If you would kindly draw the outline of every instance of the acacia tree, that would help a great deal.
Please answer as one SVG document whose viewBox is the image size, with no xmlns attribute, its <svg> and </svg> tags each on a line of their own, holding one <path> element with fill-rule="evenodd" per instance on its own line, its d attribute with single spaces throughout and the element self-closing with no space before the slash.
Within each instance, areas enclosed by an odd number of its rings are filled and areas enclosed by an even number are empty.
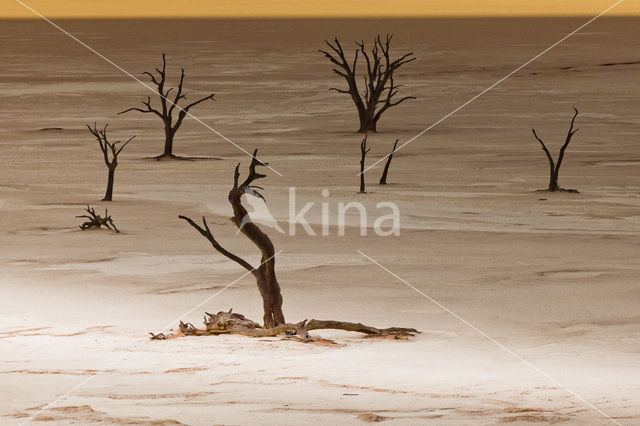
<svg viewBox="0 0 640 426">
<path fill-rule="evenodd" d="M 305 341 L 314 340 L 307 332 L 318 329 L 335 329 L 359 332 L 374 336 L 410 336 L 420 332 L 411 328 L 392 328 L 380 329 L 356 323 L 328 320 L 306 320 L 296 323 L 286 323 L 282 308 L 283 300 L 280 287 L 276 277 L 275 266 L 276 253 L 272 241 L 253 221 L 247 220 L 248 214 L 241 201 L 243 194 L 264 198 L 256 189 L 263 189 L 254 185 L 254 181 L 266 177 L 256 171 L 256 167 L 268 164 L 257 159 L 257 150 L 256 150 L 251 161 L 247 178 L 240 184 L 239 163 L 235 169 L 233 186 L 229 193 L 228 198 L 233 210 L 232 222 L 261 251 L 261 263 L 255 267 L 237 255 L 223 248 L 213 235 L 204 216 L 200 225 L 188 217 L 182 215 L 178 217 L 186 221 L 211 243 L 215 250 L 240 265 L 254 276 L 263 302 L 263 326 L 231 311 L 214 314 L 206 313 L 204 329 L 198 329 L 191 324 L 180 322 L 180 332 L 186 335 L 240 334 L 254 337 L 275 336 L 283 334 L 297 337 Z M 164 339 L 169 337 L 161 333 L 157 334 L 150 333 L 152 339 Z"/>
<path fill-rule="evenodd" d="M 98 129 L 95 121 L 92 128 L 88 123 L 87 127 L 91 133 L 95 136 L 102 152 L 104 161 L 108 169 L 108 179 L 106 192 L 102 201 L 112 201 L 113 190 L 115 171 L 118 165 L 118 156 L 129 142 L 135 138 L 135 135 L 120 146 L 121 141 L 109 142 L 107 136 L 107 132 L 108 122 L 102 129 Z"/>
<path fill-rule="evenodd" d="M 393 35 L 387 34 L 384 41 L 379 35 L 374 39 L 370 54 L 366 49 L 364 41 L 356 43 L 357 47 L 352 63 L 347 59 L 338 38 L 334 38 L 333 44 L 325 40 L 325 42 L 332 52 L 320 50 L 335 66 L 332 71 L 346 80 L 348 89 L 330 88 L 336 92 L 350 95 L 358 111 L 360 126 L 357 132 L 362 133 L 369 131 L 376 132 L 378 121 L 384 112 L 390 108 L 415 97 L 409 96 L 394 100 L 401 86 L 396 84 L 394 80 L 394 74 L 401 66 L 414 60 L 413 53 L 408 53 L 394 60 L 390 59 L 390 43 Z M 360 53 L 364 57 L 366 68 L 363 77 L 364 88 L 362 94 L 357 83 L 357 63 Z"/>
<path fill-rule="evenodd" d="M 149 72 L 144 72 L 143 75 L 147 75 L 156 86 L 161 106 L 160 110 L 156 109 L 151 106 L 151 98 L 148 96 L 146 101 L 142 101 L 146 108 L 133 107 L 120 112 L 119 114 L 135 111 L 143 113 L 151 113 L 159 117 L 163 122 L 165 137 L 164 150 L 161 155 L 154 157 L 156 160 L 169 159 L 183 159 L 185 158 L 173 154 L 173 148 L 174 138 L 176 133 L 182 124 L 184 119 L 191 108 L 205 101 L 210 99 L 215 101 L 213 93 L 195 101 L 182 107 L 178 105 L 180 101 L 187 98 L 183 91 L 183 87 L 185 72 L 181 67 L 181 74 L 174 99 L 169 99 L 170 92 L 175 88 L 169 88 L 165 90 L 166 78 L 166 60 L 164 52 L 162 55 L 162 69 L 156 68 L 157 76 Z M 175 122 L 173 115 L 175 109 L 178 109 L 178 114 Z"/>
<path fill-rule="evenodd" d="M 549 185 L 547 190 L 551 192 L 561 191 L 578 193 L 580 191 L 573 189 L 566 189 L 559 186 L 558 181 L 559 170 L 563 160 L 565 152 L 573 136 L 579 129 L 573 129 L 576 117 L 578 116 L 578 110 L 574 107 L 575 114 L 573 116 L 571 120 L 569 129 L 564 143 L 559 152 L 557 162 L 555 162 L 549 151 L 543 141 L 537 136 L 535 129 L 532 129 L 533 135 L 540 144 L 542 149 L 546 155 L 549 163 L 550 171 Z"/>
</svg>

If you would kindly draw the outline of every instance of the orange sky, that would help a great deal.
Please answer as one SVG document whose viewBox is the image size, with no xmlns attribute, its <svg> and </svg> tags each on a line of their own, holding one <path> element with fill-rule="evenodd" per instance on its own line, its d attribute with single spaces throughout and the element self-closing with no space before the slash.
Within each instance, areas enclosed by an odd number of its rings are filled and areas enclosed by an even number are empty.
<svg viewBox="0 0 640 426">
<path fill-rule="evenodd" d="M 76 18 L 87 17 L 321 17 L 346 16 L 351 17 L 392 16 L 567 16 L 578 15 L 583 16 L 596 15 L 613 4 L 617 0 L 317 0 L 313 1 L 303 0 L 20 0 L 47 17 L 55 18 L 72 17 Z M 21 18 L 36 16 L 15 0 L 1 0 L 0 17 Z M 608 13 L 612 15 L 640 15 L 640 0 L 626 0 Z"/>
</svg>

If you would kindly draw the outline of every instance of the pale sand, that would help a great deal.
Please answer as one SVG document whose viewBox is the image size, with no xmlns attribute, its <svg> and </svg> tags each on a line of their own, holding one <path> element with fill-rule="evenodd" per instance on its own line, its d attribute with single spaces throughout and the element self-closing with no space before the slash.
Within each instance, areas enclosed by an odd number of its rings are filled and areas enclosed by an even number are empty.
<svg viewBox="0 0 640 426">
<path fill-rule="evenodd" d="M 309 237 L 299 228 L 295 238 L 269 231 L 280 254 L 277 264 L 289 321 L 313 317 L 419 328 L 425 333 L 410 341 L 368 340 L 352 334 L 322 332 L 339 346 L 304 345 L 296 342 L 226 336 L 149 342 L 145 333 L 185 320 L 200 324 L 202 312 L 231 308 L 259 320 L 261 305 L 255 283 L 249 276 L 187 316 L 183 314 L 245 272 L 224 259 L 176 215 L 206 216 L 222 244 L 258 263 L 257 250 L 234 232 L 226 197 L 235 164 L 248 158 L 192 120 L 177 135 L 176 154 L 220 157 L 223 161 L 157 163 L 142 158 L 161 153 L 161 128 L 155 118 L 140 115 L 114 116 L 148 95 L 142 87 L 42 21 L 0 23 L 0 243 L 2 296 L 0 300 L 0 424 L 19 423 L 112 362 L 108 368 L 33 420 L 48 424 L 100 422 L 131 424 L 360 424 L 381 419 L 390 424 L 495 424 L 500 422 L 606 424 L 607 419 L 358 254 L 363 251 L 624 425 L 640 422 L 639 208 L 640 202 L 638 19 L 602 19 L 396 154 L 387 187 L 378 187 L 379 167 L 367 173 L 369 195 L 356 195 L 359 152 L 356 117 L 349 99 L 326 89 L 341 84 L 319 52 L 323 39 L 338 35 L 344 43 L 393 30 L 396 52 L 412 49 L 419 60 L 403 68 L 398 80 L 417 98 L 386 114 L 371 141 L 370 163 L 388 152 L 395 138 L 408 139 L 581 24 L 585 19 L 550 20 L 322 21 L 60 22 L 63 26 L 133 74 L 154 68 L 165 50 L 173 79 L 178 65 L 187 68 L 186 94 L 216 92 L 216 101 L 192 112 L 249 151 L 256 147 L 284 177 L 268 172 L 264 192 L 277 219 L 286 222 L 288 186 L 296 186 L 299 201 L 322 201 L 321 190 L 328 187 L 334 214 L 337 201 L 361 200 L 372 209 L 381 201 L 397 201 L 403 215 L 400 237 L 361 236 L 350 226 L 346 236 Z M 87 202 L 101 209 L 107 171 L 84 123 L 111 121 L 112 136 L 139 135 L 123 154 L 116 174 L 115 201 L 107 205 L 122 233 L 79 231 L 75 217 Z M 535 193 L 547 183 L 547 162 L 529 130 L 534 126 L 556 153 L 564 137 L 573 105 L 579 107 L 578 132 L 568 151 L 559 183 L 582 191 L 581 195 Z M 320 208 L 317 203 L 309 216 L 319 233 Z M 63 131 L 38 131 L 59 126 Z"/>
</svg>

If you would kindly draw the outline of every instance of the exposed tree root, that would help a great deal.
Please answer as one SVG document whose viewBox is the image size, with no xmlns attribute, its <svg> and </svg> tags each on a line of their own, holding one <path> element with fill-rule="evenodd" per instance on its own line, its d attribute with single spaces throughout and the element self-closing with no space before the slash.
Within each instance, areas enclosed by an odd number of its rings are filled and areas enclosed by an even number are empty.
<svg viewBox="0 0 640 426">
<path fill-rule="evenodd" d="M 194 159 L 190 157 L 179 156 L 174 154 L 162 154 L 151 158 L 157 161 L 170 160 L 172 160 L 193 161 Z"/>
<path fill-rule="evenodd" d="M 214 157 L 190 156 L 181 156 L 173 154 L 162 154 L 157 156 L 151 157 L 146 157 L 147 159 L 151 159 L 157 161 L 169 161 L 173 160 L 180 161 L 187 161 L 216 160 L 222 160 L 222 158 Z"/>
<path fill-rule="evenodd" d="M 396 338 L 413 336 L 422 333 L 416 329 L 395 327 L 380 329 L 359 323 L 328 320 L 305 320 L 295 324 L 287 323 L 270 328 L 266 328 L 242 315 L 229 310 L 228 312 L 219 312 L 215 314 L 206 313 L 204 320 L 205 329 L 198 329 L 190 323 L 180 322 L 179 328 L 182 335 L 196 335 L 194 336 L 229 334 L 235 334 L 253 337 L 273 337 L 283 335 L 296 338 L 306 343 L 325 339 L 310 336 L 309 332 L 313 330 L 327 329 L 351 331 L 365 334 L 372 337 L 390 336 Z M 171 335 L 149 333 L 152 340 L 164 340 L 173 336 Z"/>
<path fill-rule="evenodd" d="M 576 189 L 567 189 L 558 187 L 558 188 L 552 190 L 547 188 L 548 189 L 544 189 L 536 190 L 536 192 L 561 192 L 576 193 L 580 193 L 580 191 Z"/>
</svg>

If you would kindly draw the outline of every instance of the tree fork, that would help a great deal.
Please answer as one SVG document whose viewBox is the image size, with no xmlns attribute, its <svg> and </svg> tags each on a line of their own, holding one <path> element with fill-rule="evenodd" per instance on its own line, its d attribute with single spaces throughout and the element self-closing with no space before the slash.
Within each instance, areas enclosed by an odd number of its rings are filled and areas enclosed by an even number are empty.
<svg viewBox="0 0 640 426">
<path fill-rule="evenodd" d="M 536 140 L 540 143 L 541 147 L 547 158 L 549 165 L 550 174 L 548 187 L 546 191 L 552 192 L 559 191 L 578 193 L 580 192 L 575 189 L 566 189 L 559 186 L 558 179 L 559 171 L 567 148 L 573 136 L 579 129 L 574 129 L 574 124 L 579 112 L 574 106 L 575 113 L 571 120 L 569 129 L 564 143 L 559 152 L 557 162 L 555 162 L 550 152 L 540 137 L 539 138 L 534 128 L 532 132 Z"/>
</svg>

